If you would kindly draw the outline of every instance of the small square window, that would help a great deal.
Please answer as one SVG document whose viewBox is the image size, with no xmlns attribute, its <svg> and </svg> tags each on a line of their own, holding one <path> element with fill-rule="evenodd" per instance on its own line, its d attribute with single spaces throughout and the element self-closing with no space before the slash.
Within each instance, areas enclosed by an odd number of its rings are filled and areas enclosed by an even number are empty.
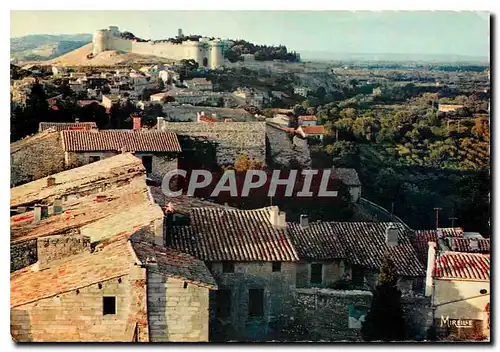
<svg viewBox="0 0 500 352">
<path fill-rule="evenodd" d="M 95 162 L 100 161 L 100 156 L 89 156 L 89 163 L 91 163 Z"/>
<path fill-rule="evenodd" d="M 223 269 L 223 273 L 234 273 L 234 262 L 224 262 L 222 263 Z"/>
<path fill-rule="evenodd" d="M 280 272 L 281 270 L 281 262 L 272 262 L 272 272 Z"/>
<path fill-rule="evenodd" d="M 310 283 L 313 284 L 321 284 L 322 282 L 322 264 L 320 263 L 314 263 L 312 264 L 311 265 L 311 270 Z"/>
<path fill-rule="evenodd" d="M 116 297 L 103 297 L 103 315 L 109 315 L 116 314 Z"/>
</svg>

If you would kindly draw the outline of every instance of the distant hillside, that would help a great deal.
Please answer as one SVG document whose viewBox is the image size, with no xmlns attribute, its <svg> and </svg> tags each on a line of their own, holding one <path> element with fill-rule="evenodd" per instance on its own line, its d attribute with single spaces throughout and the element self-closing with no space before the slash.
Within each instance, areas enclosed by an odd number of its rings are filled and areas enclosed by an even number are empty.
<svg viewBox="0 0 500 352">
<path fill-rule="evenodd" d="M 474 56 L 435 54 L 416 54 L 376 53 L 352 53 L 334 52 L 301 50 L 301 59 L 306 60 L 335 61 L 377 61 L 400 62 L 406 61 L 423 62 L 452 63 L 488 63 L 489 61 L 488 57 Z"/>
<path fill-rule="evenodd" d="M 91 42 L 92 38 L 92 34 L 73 34 L 51 35 L 42 34 L 40 35 L 29 35 L 10 39 L 11 51 L 11 59 L 18 61 L 38 61 L 51 59 L 57 57 L 81 47 Z"/>
</svg>

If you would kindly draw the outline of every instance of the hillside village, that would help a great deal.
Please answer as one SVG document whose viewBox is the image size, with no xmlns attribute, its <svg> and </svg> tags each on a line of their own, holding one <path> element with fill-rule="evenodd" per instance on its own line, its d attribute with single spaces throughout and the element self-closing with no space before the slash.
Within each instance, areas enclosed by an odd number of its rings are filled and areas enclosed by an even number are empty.
<svg viewBox="0 0 500 352">
<path fill-rule="evenodd" d="M 76 64 L 63 65 L 59 59 L 21 67 L 11 64 L 11 269 L 11 335 L 16 342 L 209 342 L 238 341 L 369 341 L 368 327 L 380 309 L 380 292 L 394 294 L 401 331 L 392 341 L 488 341 L 490 336 L 490 259 L 489 170 L 489 68 L 478 72 L 464 67 L 446 74 L 439 68 L 378 68 L 373 75 L 363 68 L 301 61 L 296 52 L 293 61 L 264 59 L 242 52 L 243 60 L 226 60 L 222 67 L 208 68 L 191 59 L 171 61 L 156 57 L 104 65 L 103 57 L 124 54 L 102 51 L 97 65 L 85 65 L 86 55 L 76 52 Z M 162 187 L 165 175 L 174 170 L 205 169 L 214 174 L 232 172 L 239 176 L 249 171 L 330 170 L 328 183 L 339 196 L 323 200 L 256 193 L 248 198 L 205 194 L 168 196 Z M 449 178 L 452 190 L 426 190 L 424 174 L 436 181 Z M 427 202 L 438 197 L 446 206 Z M 471 191 L 463 180 L 471 180 Z"/>
</svg>

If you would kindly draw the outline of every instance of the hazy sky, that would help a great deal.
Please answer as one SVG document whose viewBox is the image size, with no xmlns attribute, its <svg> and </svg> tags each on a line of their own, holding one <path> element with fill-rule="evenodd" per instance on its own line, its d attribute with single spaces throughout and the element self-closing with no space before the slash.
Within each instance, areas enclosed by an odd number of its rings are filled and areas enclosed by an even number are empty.
<svg viewBox="0 0 500 352">
<path fill-rule="evenodd" d="M 176 36 L 178 28 L 182 28 L 185 34 L 198 34 L 224 38 L 243 39 L 260 44 L 285 44 L 289 50 L 318 51 L 345 53 L 371 53 L 436 54 L 482 56 L 489 56 L 489 18 L 487 13 L 469 12 L 391 12 L 309 11 L 95 11 L 11 11 L 11 38 L 31 34 L 53 34 L 92 33 L 97 29 L 115 25 L 123 31 L 129 31 L 144 39 L 160 39 Z"/>
</svg>

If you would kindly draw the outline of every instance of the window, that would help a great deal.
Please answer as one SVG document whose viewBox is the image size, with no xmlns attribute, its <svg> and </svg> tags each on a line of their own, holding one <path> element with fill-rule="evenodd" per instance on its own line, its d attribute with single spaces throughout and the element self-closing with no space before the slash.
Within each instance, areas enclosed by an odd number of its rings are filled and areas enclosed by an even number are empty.
<svg viewBox="0 0 500 352">
<path fill-rule="evenodd" d="M 249 293 L 248 314 L 249 316 L 260 317 L 264 315 L 264 290 L 262 289 L 249 289 Z"/>
<path fill-rule="evenodd" d="M 358 286 L 363 286 L 364 284 L 364 271 L 363 267 L 355 266 L 353 266 L 352 271 L 352 281 L 353 285 Z"/>
<path fill-rule="evenodd" d="M 152 156 L 142 156 L 142 161 L 145 168 L 147 174 L 151 174 L 152 172 Z"/>
<path fill-rule="evenodd" d="M 103 315 L 109 315 L 116 314 L 116 297 L 103 297 Z"/>
<path fill-rule="evenodd" d="M 312 264 L 311 265 L 311 270 L 310 283 L 313 284 L 321 284 L 322 282 L 322 264 L 320 263 L 314 263 Z"/>
<path fill-rule="evenodd" d="M 91 163 L 95 162 L 100 161 L 100 156 L 89 156 L 89 163 Z"/>
<path fill-rule="evenodd" d="M 234 263 L 232 262 L 224 262 L 222 263 L 223 269 L 223 273 L 234 273 Z"/>
<path fill-rule="evenodd" d="M 231 290 L 227 289 L 220 289 L 216 291 L 216 316 L 220 318 L 224 318 L 230 316 L 231 308 Z"/>
<path fill-rule="evenodd" d="M 281 262 L 273 262 L 272 265 L 272 272 L 280 272 L 281 270 Z"/>
<path fill-rule="evenodd" d="M 205 262 L 205 264 L 208 270 L 211 271 L 212 271 L 212 262 Z"/>
</svg>

